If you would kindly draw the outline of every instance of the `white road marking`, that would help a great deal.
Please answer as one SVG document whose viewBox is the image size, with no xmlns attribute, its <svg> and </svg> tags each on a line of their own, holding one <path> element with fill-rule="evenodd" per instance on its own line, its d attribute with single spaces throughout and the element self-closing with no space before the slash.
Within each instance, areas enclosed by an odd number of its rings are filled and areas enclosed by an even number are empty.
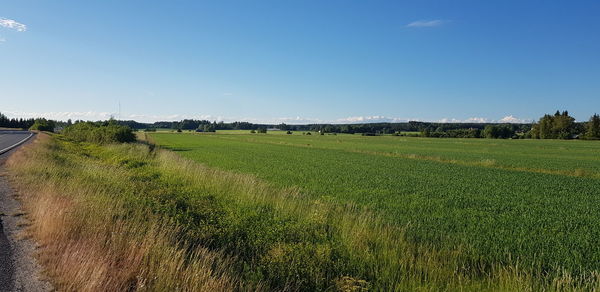
<svg viewBox="0 0 600 292">
<path fill-rule="evenodd" d="M 2 154 L 18 146 L 23 143 L 31 137 L 33 136 L 33 133 L 29 133 L 31 134 L 22 140 L 12 145 L 1 150 L 0 149 L 0 154 Z"/>
</svg>

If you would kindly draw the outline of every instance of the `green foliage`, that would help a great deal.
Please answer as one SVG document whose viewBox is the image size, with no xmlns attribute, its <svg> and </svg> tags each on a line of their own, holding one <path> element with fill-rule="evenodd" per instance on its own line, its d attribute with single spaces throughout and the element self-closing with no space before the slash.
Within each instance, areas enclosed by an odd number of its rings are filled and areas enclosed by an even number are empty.
<svg viewBox="0 0 600 292">
<path fill-rule="evenodd" d="M 216 132 L 217 127 L 213 124 L 204 124 L 199 127 L 199 129 L 200 129 L 204 132 Z"/>
<path fill-rule="evenodd" d="M 600 117 L 598 114 L 594 114 L 590 119 L 586 126 L 586 138 L 591 139 L 600 139 Z"/>
<path fill-rule="evenodd" d="M 83 142 L 90 142 L 102 144 L 115 143 L 132 142 L 136 140 L 135 135 L 130 127 L 118 125 L 113 121 L 109 121 L 104 123 L 84 122 L 79 122 L 65 128 L 62 133 L 66 137 L 72 140 Z"/>
<path fill-rule="evenodd" d="M 561 114 L 558 110 L 554 115 L 547 114 L 540 118 L 539 122 L 532 127 L 531 134 L 532 138 L 545 139 L 572 139 L 576 134 L 580 132 L 575 122 L 575 119 L 569 115 L 567 111 L 563 111 Z"/>
<path fill-rule="evenodd" d="M 53 132 L 55 127 L 55 125 L 54 121 L 49 120 L 42 118 L 38 119 L 36 119 L 34 123 L 29 129 L 32 130 L 44 131 Z"/>
<path fill-rule="evenodd" d="M 484 137 L 488 138 L 499 139 L 505 139 L 513 137 L 515 135 L 515 131 L 513 130 L 512 126 L 508 125 L 487 125 L 484 130 L 483 133 Z"/>
<path fill-rule="evenodd" d="M 17 128 L 28 129 L 34 124 L 35 120 L 31 118 L 30 119 L 14 118 L 9 119 L 6 115 L 0 113 L 0 127 L 9 128 Z"/>
</svg>

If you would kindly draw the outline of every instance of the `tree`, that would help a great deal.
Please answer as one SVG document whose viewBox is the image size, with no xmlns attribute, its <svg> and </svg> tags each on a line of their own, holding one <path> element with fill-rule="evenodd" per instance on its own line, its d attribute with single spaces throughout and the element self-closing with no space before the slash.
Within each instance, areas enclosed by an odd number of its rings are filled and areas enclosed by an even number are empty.
<svg viewBox="0 0 600 292">
<path fill-rule="evenodd" d="M 55 125 L 54 121 L 43 119 L 45 118 L 40 118 L 42 119 L 36 119 L 34 123 L 30 128 L 30 130 L 46 131 L 53 132 L 55 127 Z"/>
<path fill-rule="evenodd" d="M 594 114 L 590 119 L 588 123 L 587 124 L 586 131 L 586 135 L 585 135 L 587 139 L 600 139 L 600 117 L 598 114 Z"/>
<path fill-rule="evenodd" d="M 555 113 L 553 128 L 552 130 L 554 138 L 563 139 L 568 139 L 572 138 L 575 133 L 574 132 L 575 119 L 573 117 L 569 116 L 568 111 L 563 111 L 562 114 L 556 115 Z"/>
<path fill-rule="evenodd" d="M 203 131 L 206 132 L 216 132 L 216 124 L 205 124 L 203 127 Z"/>
<path fill-rule="evenodd" d="M 504 139 L 511 138 L 515 133 L 514 129 L 509 125 L 487 125 L 483 131 L 483 135 L 487 138 L 492 138 L 497 139 L 499 138 Z"/>
<path fill-rule="evenodd" d="M 577 125 L 574 118 L 569 115 L 568 111 L 563 111 L 561 114 L 558 110 L 554 115 L 547 114 L 542 117 L 537 124 L 533 126 L 530 133 L 533 138 L 548 139 L 571 139 L 578 132 Z"/>
<path fill-rule="evenodd" d="M 538 134 L 540 139 L 550 139 L 555 138 L 552 133 L 554 126 L 553 127 L 554 122 L 554 118 L 547 114 L 539 120 L 538 126 Z"/>
</svg>

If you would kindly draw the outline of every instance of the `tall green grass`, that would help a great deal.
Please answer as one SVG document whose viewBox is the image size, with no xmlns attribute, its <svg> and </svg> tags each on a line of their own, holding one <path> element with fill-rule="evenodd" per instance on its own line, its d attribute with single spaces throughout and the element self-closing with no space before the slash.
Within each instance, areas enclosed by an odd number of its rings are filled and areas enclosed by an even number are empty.
<svg viewBox="0 0 600 292">
<path fill-rule="evenodd" d="M 407 240 L 407 231 L 410 227 L 394 224 L 360 204 L 307 195 L 295 187 L 283 187 L 271 184 L 252 175 L 241 174 L 204 166 L 165 150 L 154 150 L 143 144 L 100 145 L 72 142 L 56 136 L 37 143 L 10 159 L 9 168 L 24 197 L 25 204 L 34 220 L 34 237 L 45 244 L 41 251 L 45 265 L 61 290 L 98 290 L 111 288 L 119 290 L 230 290 L 353 291 L 438 291 L 442 290 L 503 291 L 598 289 L 598 273 L 573 274 L 567 271 L 545 271 L 538 266 L 496 262 L 474 257 L 471 246 L 455 245 L 438 246 Z"/>
<path fill-rule="evenodd" d="M 415 245 L 427 245 L 432 249 L 450 251 L 460 249 L 462 255 L 484 268 L 495 265 L 516 266 L 539 275 L 567 272 L 584 277 L 600 269 L 599 261 L 600 183 L 591 170 L 600 164 L 594 156 L 600 145 L 587 142 L 566 144 L 561 141 L 533 141 L 539 144 L 524 144 L 520 141 L 483 142 L 461 139 L 407 139 L 392 137 L 320 136 L 314 137 L 231 135 L 154 135 L 150 135 L 157 143 L 175 151 L 183 156 L 216 168 L 255 175 L 281 188 L 293 186 L 310 199 L 327 201 L 338 205 L 351 204 L 367 210 L 387 224 L 404 227 L 404 239 Z M 572 174 L 568 164 L 562 166 L 560 162 L 573 153 L 569 161 L 573 165 L 589 156 L 590 174 L 582 177 Z M 515 166 L 510 153 L 520 152 L 523 158 Z M 420 154 L 402 154 L 418 151 L 419 142 L 423 145 Z M 524 168 L 529 161 L 541 168 Z M 431 149 L 436 149 L 437 156 L 431 156 Z"/>
</svg>

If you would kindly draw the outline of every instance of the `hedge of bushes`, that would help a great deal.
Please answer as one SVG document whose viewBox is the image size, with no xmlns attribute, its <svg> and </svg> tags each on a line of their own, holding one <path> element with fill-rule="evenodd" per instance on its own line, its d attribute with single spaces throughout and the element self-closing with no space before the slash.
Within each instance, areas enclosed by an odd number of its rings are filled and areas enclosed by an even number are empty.
<svg viewBox="0 0 600 292">
<path fill-rule="evenodd" d="M 133 133 L 132 129 L 126 126 L 117 125 L 116 123 L 106 122 L 108 123 L 80 122 L 67 127 L 62 132 L 66 137 L 72 140 L 90 142 L 101 144 L 115 143 L 120 142 L 132 142 L 136 140 L 135 134 Z"/>
</svg>

